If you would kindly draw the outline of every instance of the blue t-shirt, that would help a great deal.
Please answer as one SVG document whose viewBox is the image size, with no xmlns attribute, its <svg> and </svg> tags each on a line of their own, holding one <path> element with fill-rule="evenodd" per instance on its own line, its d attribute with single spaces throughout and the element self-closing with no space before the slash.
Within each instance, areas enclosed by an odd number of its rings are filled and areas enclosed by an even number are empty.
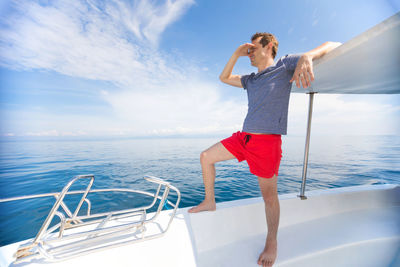
<svg viewBox="0 0 400 267">
<path fill-rule="evenodd" d="M 288 109 L 291 86 L 290 80 L 292 77 L 298 61 L 302 54 L 296 54 L 294 55 L 287 55 L 279 59 L 275 64 L 256 74 L 245 75 L 241 77 L 241 82 L 244 89 L 246 89 L 248 96 L 248 112 L 243 125 L 243 132 L 287 135 L 287 125 Z"/>
</svg>

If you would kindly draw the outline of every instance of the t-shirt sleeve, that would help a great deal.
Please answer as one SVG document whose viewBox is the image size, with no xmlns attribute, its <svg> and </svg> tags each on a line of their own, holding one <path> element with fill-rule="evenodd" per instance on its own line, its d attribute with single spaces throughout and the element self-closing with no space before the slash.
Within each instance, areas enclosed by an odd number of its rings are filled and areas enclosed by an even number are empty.
<svg viewBox="0 0 400 267">
<path fill-rule="evenodd" d="M 249 75 L 245 75 L 241 76 L 241 82 L 244 89 L 247 89 L 247 85 L 248 81 L 253 74 L 253 73 Z"/>
<path fill-rule="evenodd" d="M 291 54 L 284 56 L 282 59 L 282 61 L 288 71 L 294 71 L 297 65 L 298 61 L 302 55 L 303 54 Z"/>
</svg>

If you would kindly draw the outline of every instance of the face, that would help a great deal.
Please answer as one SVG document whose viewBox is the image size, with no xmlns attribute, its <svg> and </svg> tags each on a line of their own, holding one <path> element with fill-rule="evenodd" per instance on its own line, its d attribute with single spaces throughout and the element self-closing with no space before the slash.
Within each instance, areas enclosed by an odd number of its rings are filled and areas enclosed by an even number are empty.
<svg viewBox="0 0 400 267">
<path fill-rule="evenodd" d="M 258 38 L 251 42 L 256 46 L 248 50 L 250 51 L 249 56 L 251 63 L 252 66 L 256 66 L 261 62 L 268 56 L 268 52 L 267 52 L 270 45 L 269 44 L 264 47 L 260 44 L 260 41 L 262 37 L 258 37 Z"/>
</svg>

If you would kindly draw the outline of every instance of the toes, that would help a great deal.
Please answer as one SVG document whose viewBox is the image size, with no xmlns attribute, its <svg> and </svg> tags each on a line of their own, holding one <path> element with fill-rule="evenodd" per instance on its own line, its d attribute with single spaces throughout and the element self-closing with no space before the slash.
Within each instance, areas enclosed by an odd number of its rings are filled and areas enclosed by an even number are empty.
<svg viewBox="0 0 400 267">
<path fill-rule="evenodd" d="M 258 265 L 260 265 L 264 267 L 268 267 L 273 266 L 274 262 L 274 261 L 269 259 L 265 259 L 259 258 L 258 263 L 257 261 Z"/>
<path fill-rule="evenodd" d="M 195 207 L 193 207 L 188 210 L 189 213 L 192 213 L 196 212 L 197 208 L 197 206 Z"/>
<path fill-rule="evenodd" d="M 192 207 L 194 208 L 189 209 L 188 212 L 191 213 L 196 213 L 197 211 L 197 207 Z"/>
</svg>

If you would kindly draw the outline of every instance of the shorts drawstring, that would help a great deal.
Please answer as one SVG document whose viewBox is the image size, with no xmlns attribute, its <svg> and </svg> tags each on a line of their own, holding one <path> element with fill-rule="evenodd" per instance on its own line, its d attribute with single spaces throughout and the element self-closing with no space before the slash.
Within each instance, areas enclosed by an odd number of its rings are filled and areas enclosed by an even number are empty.
<svg viewBox="0 0 400 267">
<path fill-rule="evenodd" d="M 244 138 L 245 142 L 245 145 L 250 141 L 251 137 L 251 135 L 246 134 Z"/>
</svg>

